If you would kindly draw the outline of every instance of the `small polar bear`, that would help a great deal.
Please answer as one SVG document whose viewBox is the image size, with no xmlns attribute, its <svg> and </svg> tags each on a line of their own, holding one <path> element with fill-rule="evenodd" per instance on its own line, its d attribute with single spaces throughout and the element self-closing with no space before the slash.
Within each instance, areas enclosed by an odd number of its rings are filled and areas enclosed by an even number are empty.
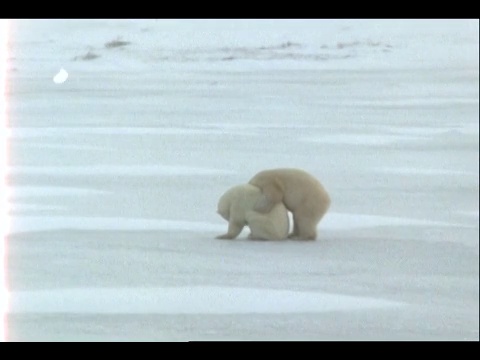
<svg viewBox="0 0 480 360">
<path fill-rule="evenodd" d="M 248 182 L 261 190 L 262 195 L 254 206 L 254 210 L 265 214 L 278 204 L 283 203 L 288 210 L 292 212 L 294 224 L 292 233 L 288 238 L 307 240 L 315 240 L 317 235 L 317 231 L 316 227 L 329 208 L 331 203 L 330 196 L 319 181 L 304 170 L 287 168 L 265 170 L 258 173 Z"/>
<path fill-rule="evenodd" d="M 253 208 L 262 195 L 260 189 L 255 186 L 247 184 L 242 184 L 231 188 L 222 195 L 218 203 L 217 211 L 223 218 L 229 222 L 227 233 L 216 237 L 218 239 L 235 239 L 240 233 L 246 224 L 248 225 L 251 231 L 248 239 L 265 240 L 280 240 L 288 238 L 289 224 L 288 212 L 285 206 L 281 202 L 271 207 L 270 211 L 264 214 L 254 211 Z"/>
</svg>

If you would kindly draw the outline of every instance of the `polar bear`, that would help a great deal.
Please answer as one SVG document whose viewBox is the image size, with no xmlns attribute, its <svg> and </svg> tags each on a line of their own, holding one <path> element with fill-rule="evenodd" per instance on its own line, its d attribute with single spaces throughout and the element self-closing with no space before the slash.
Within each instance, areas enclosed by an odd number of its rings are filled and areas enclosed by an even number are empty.
<svg viewBox="0 0 480 360">
<path fill-rule="evenodd" d="M 217 239 L 234 239 L 239 235 L 245 225 L 249 225 L 251 232 L 248 239 L 267 240 L 281 240 L 287 238 L 289 229 L 289 220 L 287 210 L 283 204 L 279 203 L 271 207 L 270 211 L 264 213 L 260 213 L 253 210 L 256 203 L 262 195 L 260 189 L 255 186 L 247 184 L 243 184 L 232 187 L 219 198 L 217 211 L 223 218 L 229 222 L 227 234 L 217 236 Z"/>
<path fill-rule="evenodd" d="M 261 189 L 262 195 L 253 209 L 261 213 L 268 213 L 277 204 L 283 202 L 287 209 L 292 212 L 294 224 L 293 231 L 288 238 L 310 240 L 315 240 L 317 235 L 316 227 L 329 208 L 331 203 L 330 197 L 320 182 L 310 174 L 303 170 L 291 168 L 268 169 L 257 173 L 248 183 Z"/>
</svg>

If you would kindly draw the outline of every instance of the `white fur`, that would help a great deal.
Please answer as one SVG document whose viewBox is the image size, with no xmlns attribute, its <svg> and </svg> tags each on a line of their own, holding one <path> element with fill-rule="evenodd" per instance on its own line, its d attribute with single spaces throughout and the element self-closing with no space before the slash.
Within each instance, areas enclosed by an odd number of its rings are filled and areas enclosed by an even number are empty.
<svg viewBox="0 0 480 360">
<path fill-rule="evenodd" d="M 248 183 L 256 186 L 262 191 L 262 195 L 259 200 L 255 205 L 254 209 L 262 213 L 267 213 L 275 206 L 280 203 L 284 204 L 288 210 L 292 212 L 294 222 L 293 233 L 288 237 L 292 238 L 308 240 L 315 240 L 317 235 L 316 227 L 330 206 L 331 200 L 329 195 L 326 191 L 321 183 L 314 177 L 305 171 L 298 169 L 273 169 L 262 171 L 256 174 Z"/>
<path fill-rule="evenodd" d="M 251 232 L 249 238 L 263 240 L 279 240 L 287 238 L 289 227 L 289 221 L 287 209 L 282 203 L 276 204 L 268 213 L 261 213 L 254 210 L 255 205 L 262 195 L 260 189 L 254 186 L 247 184 L 242 184 L 231 188 L 219 199 L 217 211 L 229 224 L 227 233 L 216 237 L 222 239 L 234 239 L 239 235 L 245 225 L 249 225 Z"/>
</svg>

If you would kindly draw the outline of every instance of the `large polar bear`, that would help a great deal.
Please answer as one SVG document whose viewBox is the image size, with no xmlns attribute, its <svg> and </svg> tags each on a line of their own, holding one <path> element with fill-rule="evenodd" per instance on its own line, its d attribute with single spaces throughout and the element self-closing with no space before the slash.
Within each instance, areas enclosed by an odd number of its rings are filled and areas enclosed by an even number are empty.
<svg viewBox="0 0 480 360">
<path fill-rule="evenodd" d="M 256 186 L 262 190 L 262 196 L 256 204 L 254 210 L 263 213 L 268 213 L 276 204 L 283 203 L 288 210 L 292 212 L 294 224 L 292 233 L 289 238 L 309 240 L 315 240 L 317 235 L 316 227 L 330 206 L 331 200 L 329 195 L 319 181 L 314 177 L 305 171 L 298 169 L 281 168 L 266 170 L 257 173 L 248 183 Z"/>
<path fill-rule="evenodd" d="M 252 210 L 262 194 L 259 188 L 248 184 L 241 184 L 243 185 L 234 186 L 221 196 L 218 203 L 218 212 L 223 218 L 229 222 L 227 233 L 216 237 L 219 239 L 234 239 L 239 235 L 245 225 L 249 225 L 251 232 L 248 238 L 262 240 L 279 240 L 287 238 L 289 229 L 289 220 L 287 210 L 283 204 L 279 203 L 271 207 L 270 211 L 263 214 Z"/>
</svg>

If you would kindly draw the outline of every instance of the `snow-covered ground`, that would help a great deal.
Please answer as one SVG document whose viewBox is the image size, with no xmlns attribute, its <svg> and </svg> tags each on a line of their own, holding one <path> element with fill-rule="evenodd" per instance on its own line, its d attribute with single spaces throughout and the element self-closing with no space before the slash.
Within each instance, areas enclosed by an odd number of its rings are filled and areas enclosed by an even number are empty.
<svg viewBox="0 0 480 360">
<path fill-rule="evenodd" d="M 479 340 L 479 20 L 184 20 L 42 20 L 10 22 L 8 106 L 10 131 L 8 175 L 10 230 L 7 246 L 9 301 L 6 338 L 11 341 L 196 340 Z M 300 167 L 319 177 L 332 196 L 332 208 L 320 224 L 317 242 L 263 242 L 246 240 L 246 229 L 234 242 L 213 239 L 226 230 L 227 224 L 216 212 L 217 199 L 231 186 L 246 182 L 259 170 L 276 167 Z M 66 82 L 56 84 L 53 80 L 63 67 L 68 74 Z"/>
</svg>

